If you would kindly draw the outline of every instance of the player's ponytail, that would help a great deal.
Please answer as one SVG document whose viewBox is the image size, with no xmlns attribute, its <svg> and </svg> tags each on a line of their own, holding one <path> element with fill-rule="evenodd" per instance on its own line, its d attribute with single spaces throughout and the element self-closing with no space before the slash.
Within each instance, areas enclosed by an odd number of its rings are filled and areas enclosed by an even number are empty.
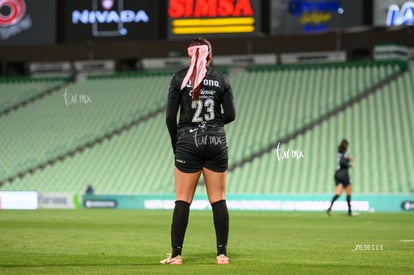
<svg viewBox="0 0 414 275">
<path fill-rule="evenodd" d="M 201 84 L 206 74 L 207 70 L 207 66 L 211 58 L 211 46 L 210 42 L 202 38 L 198 38 L 193 40 L 187 50 L 188 54 L 191 59 L 191 63 L 186 75 L 183 80 L 181 85 L 181 89 L 184 89 L 189 82 L 192 86 L 192 98 L 194 102 L 199 99 L 201 88 Z"/>
<path fill-rule="evenodd" d="M 201 88 L 201 84 L 200 82 L 197 86 L 196 80 L 197 82 L 197 67 L 199 55 L 199 49 L 196 49 L 195 57 L 196 61 L 192 69 L 192 73 L 190 77 L 190 80 L 193 86 L 192 95 L 193 102 L 199 99 L 200 92 Z M 203 77 L 204 79 L 204 76 Z"/>
</svg>

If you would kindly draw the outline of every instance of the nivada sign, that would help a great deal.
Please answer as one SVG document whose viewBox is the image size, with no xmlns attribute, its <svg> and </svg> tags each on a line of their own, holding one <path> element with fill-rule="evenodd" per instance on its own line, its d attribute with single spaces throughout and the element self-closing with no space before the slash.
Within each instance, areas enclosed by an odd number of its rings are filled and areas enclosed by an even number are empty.
<svg viewBox="0 0 414 275">
<path fill-rule="evenodd" d="M 137 1 L 125 0 L 72 0 L 66 2 L 66 40 L 71 41 L 80 41 L 90 39 L 114 38 L 118 37 L 123 39 L 128 38 L 140 40 L 145 39 L 156 39 L 158 34 L 156 25 L 158 17 L 157 1 L 149 0 L 141 0 Z"/>
<path fill-rule="evenodd" d="M 169 20 L 170 37 L 184 36 L 205 35 L 236 34 L 250 34 L 258 32 L 258 27 L 260 19 L 260 0 L 170 0 L 167 11 Z"/>
</svg>

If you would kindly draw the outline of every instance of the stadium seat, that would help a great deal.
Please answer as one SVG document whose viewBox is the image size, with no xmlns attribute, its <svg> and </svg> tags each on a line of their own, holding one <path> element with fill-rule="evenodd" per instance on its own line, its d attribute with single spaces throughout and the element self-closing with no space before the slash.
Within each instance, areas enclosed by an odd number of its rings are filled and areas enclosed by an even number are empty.
<svg viewBox="0 0 414 275">
<path fill-rule="evenodd" d="M 228 137 L 230 170 L 228 181 L 228 192 L 233 194 L 262 193 L 331 193 L 333 189 L 333 176 L 337 143 L 346 136 L 351 142 L 350 152 L 355 156 L 356 168 L 351 173 L 355 186 L 355 192 L 385 193 L 408 192 L 412 189 L 414 158 L 412 154 L 407 154 L 407 148 L 413 148 L 414 116 L 413 107 L 414 74 L 406 71 L 403 76 L 388 84 L 366 98 L 310 128 L 303 134 L 297 135 L 286 144 L 280 144 L 280 150 L 290 152 L 289 159 L 279 160 L 276 151 L 277 141 L 288 136 L 333 110 L 399 70 L 398 65 L 385 63 L 346 63 L 341 65 L 295 66 L 281 66 L 262 68 L 253 68 L 230 75 L 237 107 L 237 117 L 235 122 L 226 126 Z M 1 181 L 50 160 L 51 164 L 6 183 L 0 190 L 35 190 L 45 192 L 83 192 L 87 185 L 91 184 L 97 193 L 126 194 L 174 193 L 173 176 L 173 158 L 168 133 L 165 125 L 164 110 L 170 74 L 137 75 L 91 77 L 85 81 L 69 85 L 69 92 L 73 94 L 87 94 L 93 99 L 91 103 L 66 105 L 64 98 L 65 88 L 7 116 L 0 117 L 1 139 L 0 152 L 8 161 L 0 167 Z M 303 158 L 293 159 L 293 150 L 302 151 Z M 133 127 L 121 128 L 134 122 Z"/>
</svg>

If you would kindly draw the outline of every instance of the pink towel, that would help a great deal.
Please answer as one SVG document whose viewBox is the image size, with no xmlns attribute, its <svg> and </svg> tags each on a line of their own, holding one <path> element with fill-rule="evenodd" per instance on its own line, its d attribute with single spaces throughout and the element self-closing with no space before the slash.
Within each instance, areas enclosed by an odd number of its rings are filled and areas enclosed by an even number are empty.
<svg viewBox="0 0 414 275">
<path fill-rule="evenodd" d="M 190 81 L 194 91 L 200 85 L 204 78 L 206 74 L 207 70 L 207 58 L 209 53 L 207 45 L 198 45 L 192 46 L 187 48 L 188 55 L 191 59 L 190 65 L 186 75 L 183 80 L 181 86 L 181 90 L 184 89 L 188 82 Z M 194 98 L 194 93 L 192 98 L 198 99 L 198 94 Z"/>
</svg>

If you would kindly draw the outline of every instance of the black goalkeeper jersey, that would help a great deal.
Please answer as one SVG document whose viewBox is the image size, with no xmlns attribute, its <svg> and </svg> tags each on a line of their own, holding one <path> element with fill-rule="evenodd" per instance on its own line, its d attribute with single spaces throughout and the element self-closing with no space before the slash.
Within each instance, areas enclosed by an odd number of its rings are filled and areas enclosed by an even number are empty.
<svg viewBox="0 0 414 275">
<path fill-rule="evenodd" d="M 183 90 L 180 90 L 181 83 L 186 74 L 187 69 L 181 70 L 174 75 L 171 81 L 168 94 L 169 99 L 173 98 L 179 100 L 180 112 L 180 117 L 178 125 L 178 128 L 188 125 L 193 126 L 201 123 L 221 125 L 224 125 L 222 109 L 222 104 L 224 101 L 233 99 L 232 89 L 228 78 L 222 73 L 215 70 L 211 67 L 208 67 L 206 75 L 200 87 L 200 95 L 197 101 L 192 101 L 192 88 L 189 83 Z"/>
<path fill-rule="evenodd" d="M 337 184 L 341 184 L 345 187 L 347 187 L 350 183 L 351 185 L 351 179 L 348 170 L 351 166 L 350 158 L 348 152 L 340 153 L 338 151 L 337 156 L 337 165 L 335 175 L 335 183 Z"/>
<path fill-rule="evenodd" d="M 177 130 L 187 126 L 193 127 L 201 125 L 208 127 L 213 125 L 221 127 L 235 119 L 235 109 L 233 101 L 233 94 L 229 79 L 226 75 L 216 70 L 209 66 L 205 77 L 200 85 L 200 95 L 198 101 L 193 101 L 192 96 L 192 90 L 191 83 L 188 83 L 183 90 L 180 89 L 183 80 L 187 72 L 188 68 L 179 71 L 172 77 L 168 91 L 168 99 L 166 117 L 167 126 L 170 134 L 173 148 L 175 145 L 177 134 Z M 176 119 L 178 108 L 180 113 L 178 125 Z"/>
<path fill-rule="evenodd" d="M 348 152 L 340 153 L 338 151 L 336 161 L 337 164 L 336 171 L 348 171 L 349 167 L 351 167 L 350 158 Z"/>
</svg>

